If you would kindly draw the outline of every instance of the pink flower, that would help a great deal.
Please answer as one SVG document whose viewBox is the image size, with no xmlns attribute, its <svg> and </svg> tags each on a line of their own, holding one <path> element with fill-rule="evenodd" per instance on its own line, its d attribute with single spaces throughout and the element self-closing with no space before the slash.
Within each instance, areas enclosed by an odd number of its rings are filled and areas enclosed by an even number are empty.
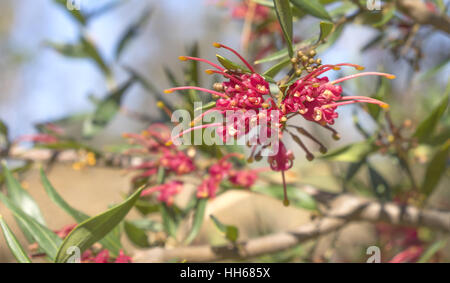
<svg viewBox="0 0 450 283">
<path fill-rule="evenodd" d="M 76 224 L 65 225 L 62 229 L 53 232 L 59 236 L 59 237 L 63 239 L 67 237 L 67 235 L 78 225 Z"/>
<path fill-rule="evenodd" d="M 256 181 L 258 177 L 258 171 L 256 170 L 244 170 L 242 171 L 235 171 L 231 173 L 230 172 L 230 177 L 229 179 L 232 184 L 248 189 L 252 187 Z"/>
<path fill-rule="evenodd" d="M 402 263 L 415 262 L 419 259 L 422 254 L 424 250 L 422 246 L 411 246 L 404 250 L 393 257 L 389 262 L 392 263 Z"/>
<path fill-rule="evenodd" d="M 177 181 L 172 181 L 165 184 L 159 185 L 149 188 L 145 189 L 141 194 L 141 196 L 147 196 L 152 194 L 156 192 L 159 192 L 158 199 L 158 201 L 164 202 L 168 205 L 170 206 L 173 204 L 174 200 L 174 196 L 176 195 L 182 190 L 183 186 L 181 182 Z"/>
<path fill-rule="evenodd" d="M 110 258 L 109 257 L 109 253 L 106 249 L 101 251 L 94 257 L 93 262 L 96 263 L 108 263 Z"/>
<path fill-rule="evenodd" d="M 357 96 L 342 96 L 342 87 L 335 84 L 357 77 L 371 75 L 384 76 L 391 79 L 396 77 L 389 74 L 374 72 L 361 73 L 349 76 L 330 82 L 328 77 L 316 77 L 330 70 L 338 70 L 342 66 L 352 66 L 359 70 L 364 68 L 353 64 L 344 63 L 335 65 L 322 65 L 304 77 L 298 80 L 290 86 L 281 107 L 283 114 L 293 113 L 297 112 L 303 116 L 306 120 L 316 122 L 322 125 L 330 125 L 334 124 L 334 119 L 338 117 L 336 110 L 338 106 L 361 102 L 368 103 L 377 104 L 382 107 L 386 108 L 389 106 L 385 103 L 369 97 Z"/>
<path fill-rule="evenodd" d="M 119 252 L 119 256 L 115 259 L 115 263 L 130 263 L 132 262 L 132 258 L 124 254 L 123 250 L 120 250 Z"/>
<path fill-rule="evenodd" d="M 17 141 L 18 142 L 31 142 L 43 144 L 49 144 L 56 143 L 58 142 L 58 138 L 52 135 L 48 134 L 41 133 L 41 134 L 28 135 L 24 135 L 18 138 Z"/>
</svg>

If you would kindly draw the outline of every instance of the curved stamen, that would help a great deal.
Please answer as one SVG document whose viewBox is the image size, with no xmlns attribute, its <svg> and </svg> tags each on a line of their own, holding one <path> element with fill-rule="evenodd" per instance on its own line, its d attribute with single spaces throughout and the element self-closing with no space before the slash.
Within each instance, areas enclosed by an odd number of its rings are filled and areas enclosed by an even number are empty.
<svg viewBox="0 0 450 283">
<path fill-rule="evenodd" d="M 371 97 L 357 96 L 344 96 L 339 99 L 341 100 L 355 100 L 366 101 L 370 101 L 376 104 L 388 104 L 384 102 Z"/>
<path fill-rule="evenodd" d="M 218 43 L 214 42 L 216 43 L 213 43 L 213 46 L 217 48 L 224 48 L 230 51 L 236 55 L 249 69 L 252 73 L 256 73 L 254 69 L 239 53 L 233 49 L 225 45 Z"/>
<path fill-rule="evenodd" d="M 212 124 L 201 125 L 193 127 L 192 127 L 184 131 L 177 135 L 172 137 L 170 143 L 172 143 L 174 139 L 178 138 L 190 132 L 198 129 L 202 129 L 212 127 L 216 127 L 224 125 L 221 123 L 214 123 Z"/>
<path fill-rule="evenodd" d="M 243 82 L 239 80 L 235 77 L 231 75 L 224 72 L 219 71 L 215 70 L 207 69 L 209 70 L 205 70 L 205 73 L 208 74 L 212 74 L 214 73 L 222 75 L 230 79 L 234 82 L 240 86 L 243 86 L 247 88 L 248 87 L 242 83 Z M 251 85 L 249 85 L 248 88 L 249 88 L 258 93 L 261 91 Z"/>
<path fill-rule="evenodd" d="M 336 80 L 328 83 L 329 84 L 335 84 L 351 79 L 364 76 L 368 76 L 372 75 L 377 76 L 383 76 L 389 79 L 395 79 L 396 76 L 391 74 L 378 72 L 366 72 L 364 73 L 360 73 L 352 75 L 347 76 Z"/>
<path fill-rule="evenodd" d="M 203 62 L 208 64 L 222 71 L 225 71 L 225 69 L 218 65 L 208 60 L 201 58 L 186 56 L 179 56 L 179 60 L 184 61 L 190 60 Z"/>
<path fill-rule="evenodd" d="M 202 120 L 205 115 L 206 117 L 206 115 L 215 111 L 219 111 L 219 110 L 215 108 L 211 108 L 213 109 L 210 109 L 197 116 L 193 121 L 192 119 L 191 126 L 194 126 L 197 122 Z"/>
<path fill-rule="evenodd" d="M 172 93 L 173 91 L 182 90 L 196 90 L 205 92 L 216 95 L 220 97 L 228 99 L 229 97 L 226 95 L 222 93 L 215 91 L 203 88 L 192 86 L 185 86 L 181 87 L 177 87 L 164 90 L 165 93 Z"/>
<path fill-rule="evenodd" d="M 350 101 L 346 101 L 333 103 L 325 105 L 322 106 L 322 108 L 338 107 L 339 106 L 351 104 L 356 103 L 365 103 L 376 104 L 383 108 L 387 108 L 390 106 L 387 104 L 379 101 L 365 100 L 354 100 Z"/>
</svg>

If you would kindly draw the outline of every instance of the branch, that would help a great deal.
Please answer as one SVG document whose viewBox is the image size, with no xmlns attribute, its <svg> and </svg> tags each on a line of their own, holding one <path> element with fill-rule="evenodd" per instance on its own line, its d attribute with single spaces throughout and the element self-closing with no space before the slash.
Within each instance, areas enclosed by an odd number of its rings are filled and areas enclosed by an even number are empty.
<svg viewBox="0 0 450 283">
<path fill-rule="evenodd" d="M 397 0 L 396 4 L 400 11 L 409 17 L 417 23 L 424 25 L 430 25 L 435 28 L 450 34 L 450 18 L 445 14 L 439 14 L 434 12 L 429 9 L 425 3 L 419 0 Z"/>
<path fill-rule="evenodd" d="M 344 194 L 332 194 L 308 187 L 304 190 L 325 206 L 330 207 L 323 218 L 301 226 L 291 231 L 274 234 L 253 239 L 240 243 L 236 246 L 228 245 L 213 247 L 208 245 L 179 247 L 171 249 L 155 248 L 144 251 L 137 252 L 134 257 L 135 262 L 163 262 L 175 259 L 191 262 L 208 262 L 229 259 L 239 259 L 252 258 L 266 254 L 283 251 L 309 240 L 331 233 L 341 228 L 350 221 L 384 222 L 395 225 L 418 226 L 424 226 L 450 233 L 450 211 L 423 210 L 410 206 L 402 206 L 392 203 L 384 203 Z"/>
</svg>

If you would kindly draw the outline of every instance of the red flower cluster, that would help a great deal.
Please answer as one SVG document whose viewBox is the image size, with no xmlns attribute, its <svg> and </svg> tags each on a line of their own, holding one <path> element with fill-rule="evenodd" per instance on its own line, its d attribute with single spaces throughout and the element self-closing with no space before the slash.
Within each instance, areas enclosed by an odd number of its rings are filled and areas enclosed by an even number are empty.
<svg viewBox="0 0 450 283">
<path fill-rule="evenodd" d="M 363 67 L 353 64 L 345 63 L 334 65 L 322 65 L 320 59 L 314 61 L 312 58 L 304 56 L 306 61 L 313 60 L 315 67 L 311 65 L 307 68 L 308 74 L 300 78 L 283 91 L 281 99 L 276 103 L 270 91 L 269 83 L 260 75 L 256 73 L 254 69 L 238 52 L 227 46 L 218 43 L 214 43 L 215 48 L 224 48 L 235 54 L 246 66 L 248 70 L 228 70 L 216 64 L 201 58 L 181 56 L 180 59 L 184 61 L 189 60 L 204 62 L 215 68 L 215 70 L 205 70 L 209 74 L 219 74 L 223 76 L 225 81 L 221 83 L 216 83 L 213 90 L 192 86 L 186 86 L 167 89 L 166 94 L 174 91 L 191 89 L 209 93 L 218 98 L 215 106 L 194 119 L 191 128 L 184 131 L 172 139 L 177 138 L 193 130 L 212 127 L 217 127 L 217 133 L 225 140 L 236 138 L 248 133 L 253 126 L 261 121 L 262 110 L 268 111 L 264 115 L 268 137 L 272 135 L 272 129 L 276 128 L 277 136 L 281 139 L 285 129 L 305 151 L 309 161 L 315 157 L 307 149 L 298 136 L 293 135 L 286 127 L 288 126 L 297 128 L 298 132 L 317 143 L 320 147 L 320 152 L 326 152 L 326 148 L 316 139 L 304 129 L 293 125 L 287 125 L 287 121 L 298 114 L 303 116 L 307 120 L 317 123 L 333 132 L 333 137 L 338 138 L 337 133 L 327 125 L 334 124 L 334 119 L 338 117 L 336 110 L 338 106 L 361 102 L 376 104 L 382 107 L 389 107 L 386 103 L 368 97 L 358 96 L 342 96 L 342 87 L 336 84 L 353 78 L 370 75 L 383 76 L 390 79 L 396 78 L 392 74 L 373 72 L 360 73 L 341 78 L 330 82 L 327 77 L 317 77 L 331 70 L 338 70 L 343 66 L 350 66 L 362 71 Z M 277 153 L 269 158 L 271 169 L 282 172 L 284 188 L 286 193 L 286 185 L 284 179 L 284 172 L 292 167 L 294 157 L 291 152 L 287 150 L 283 142 L 279 141 Z M 193 126 L 207 114 L 215 111 L 225 115 L 228 110 L 232 110 L 236 113 L 243 113 L 237 117 L 226 117 L 226 122 L 195 126 Z M 201 191 L 201 195 L 212 195 L 217 185 L 213 180 L 205 180 Z M 260 153 L 255 150 L 260 143 L 252 150 L 251 160 L 254 155 L 260 159 Z M 274 120 L 273 111 L 277 111 L 278 119 Z M 286 195 L 284 203 L 288 203 Z M 312 56 L 316 54 L 312 51 Z"/>
<path fill-rule="evenodd" d="M 240 158 L 241 156 L 240 154 L 232 153 L 225 156 L 217 163 L 213 165 L 209 168 L 209 175 L 202 183 L 197 190 L 197 198 L 214 198 L 219 187 L 221 183 L 224 179 L 228 177 L 230 182 L 240 187 L 249 188 L 253 185 L 256 180 L 258 176 L 257 170 L 245 170 L 237 172 L 232 169 L 233 164 L 227 160 L 232 156 Z"/>
<path fill-rule="evenodd" d="M 178 194 L 181 190 L 183 186 L 183 183 L 178 181 L 170 181 L 170 182 L 160 185 L 145 189 L 141 194 L 141 196 L 145 196 L 150 195 L 156 192 L 159 192 L 158 199 L 158 201 L 163 202 L 164 202 L 169 206 L 173 204 L 174 200 L 174 196 Z"/>
<path fill-rule="evenodd" d="M 141 134 L 127 133 L 123 134 L 124 138 L 129 138 L 131 143 L 136 143 L 142 146 L 142 148 L 135 148 L 128 151 L 127 153 L 143 153 L 158 154 L 159 156 L 158 160 L 147 161 L 139 165 L 133 167 L 130 169 L 143 170 L 145 171 L 134 178 L 146 178 L 156 174 L 160 166 L 164 167 L 167 173 L 173 173 L 177 175 L 187 174 L 196 169 L 190 157 L 183 151 L 172 145 L 167 144 L 170 139 L 171 130 L 163 124 L 156 123 L 149 126 L 147 130 L 143 131 Z"/>
</svg>

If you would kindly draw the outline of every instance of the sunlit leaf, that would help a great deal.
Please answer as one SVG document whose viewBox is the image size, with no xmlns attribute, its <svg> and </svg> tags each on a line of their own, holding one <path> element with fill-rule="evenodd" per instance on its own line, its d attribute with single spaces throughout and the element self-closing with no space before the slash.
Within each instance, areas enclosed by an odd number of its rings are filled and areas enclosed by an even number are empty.
<svg viewBox="0 0 450 283">
<path fill-rule="evenodd" d="M 428 164 L 427 167 L 421 188 L 421 190 L 425 195 L 429 196 L 433 191 L 448 168 L 447 163 L 449 158 L 450 138 L 445 144 L 440 147 L 431 160 Z"/>
<path fill-rule="evenodd" d="M 60 245 L 62 241 L 56 234 L 46 227 L 24 212 L 12 201 L 2 193 L 0 193 L 0 200 L 13 214 L 16 219 L 24 233 L 29 234 L 38 244 L 40 249 L 42 249 L 51 259 L 55 258 L 58 250 L 58 246 Z"/>
<path fill-rule="evenodd" d="M 245 66 L 235 63 L 228 59 L 218 54 L 216 54 L 216 56 L 221 65 L 227 69 L 228 70 L 233 71 L 237 71 L 246 73 L 250 73 L 250 70 Z"/>
<path fill-rule="evenodd" d="M 322 4 L 317 0 L 290 0 L 294 6 L 295 6 L 306 13 L 312 15 L 312 16 L 331 21 L 331 17 L 326 10 Z"/>
<path fill-rule="evenodd" d="M 126 234 L 132 243 L 138 247 L 144 248 L 149 247 L 150 247 L 150 243 L 148 242 L 148 238 L 144 230 L 143 229 L 138 227 L 131 222 L 127 221 L 124 221 L 124 229 Z"/>
<path fill-rule="evenodd" d="M 81 254 L 87 249 L 91 247 L 91 245 L 100 240 L 115 228 L 124 218 L 132 208 L 139 197 L 144 187 L 142 187 L 121 203 L 98 215 L 90 218 L 86 220 L 74 228 L 70 234 L 65 239 L 58 251 L 55 262 L 65 263 L 71 255 L 66 253 L 70 247 L 79 247 Z"/>
<path fill-rule="evenodd" d="M 419 142 L 424 142 L 428 140 L 432 135 L 439 121 L 446 111 L 449 103 L 449 94 L 447 93 L 442 99 L 438 106 L 432 110 L 432 112 L 420 123 L 415 132 L 413 136 L 417 138 Z"/>
<path fill-rule="evenodd" d="M 293 28 L 293 23 L 291 6 L 290 5 L 289 0 L 272 0 L 274 1 L 275 9 L 278 19 L 282 28 L 285 39 L 288 45 L 288 53 L 291 58 L 294 54 L 294 52 L 292 44 Z"/>
<path fill-rule="evenodd" d="M 208 199 L 204 198 L 196 200 L 198 201 L 195 208 L 195 212 L 193 224 L 191 229 L 187 237 L 186 236 L 185 244 L 188 244 L 193 241 L 198 234 L 202 225 L 205 211 Z"/>
<path fill-rule="evenodd" d="M 321 21 L 320 24 L 320 31 L 319 42 L 325 41 L 327 37 L 332 33 L 334 26 L 334 24 L 330 22 Z"/>
<path fill-rule="evenodd" d="M 26 190 L 22 188 L 21 184 L 13 177 L 11 172 L 6 165 L 5 162 L 2 162 L 2 168 L 5 178 L 8 191 L 8 196 L 14 204 L 18 207 L 24 212 L 33 218 L 38 222 L 43 225 L 45 225 L 45 221 L 39 208 L 37 204 L 31 196 Z"/>
<path fill-rule="evenodd" d="M 139 19 L 130 26 L 123 35 L 119 41 L 119 42 L 116 49 L 115 55 L 116 59 L 119 59 L 125 49 L 131 41 L 133 39 L 140 34 L 142 30 L 147 23 L 150 18 L 151 14 L 151 10 L 146 10 L 139 18 Z"/>
<path fill-rule="evenodd" d="M 281 70 L 290 64 L 290 60 L 291 59 L 287 58 L 274 65 L 263 73 L 264 76 L 267 76 L 272 78 L 276 76 Z"/>
<path fill-rule="evenodd" d="M 19 263 L 31 263 L 31 261 L 16 237 L 10 229 L 7 224 L 4 220 L 1 214 L 0 216 L 0 226 L 3 232 L 4 237 L 5 241 L 9 248 L 12 253 Z"/>
<path fill-rule="evenodd" d="M 350 144 L 332 151 L 326 154 L 321 156 L 320 158 L 328 160 L 347 162 L 358 162 L 364 158 L 368 155 L 376 150 L 376 146 L 375 146 L 370 142 L 358 142 L 356 143 Z"/>
</svg>

